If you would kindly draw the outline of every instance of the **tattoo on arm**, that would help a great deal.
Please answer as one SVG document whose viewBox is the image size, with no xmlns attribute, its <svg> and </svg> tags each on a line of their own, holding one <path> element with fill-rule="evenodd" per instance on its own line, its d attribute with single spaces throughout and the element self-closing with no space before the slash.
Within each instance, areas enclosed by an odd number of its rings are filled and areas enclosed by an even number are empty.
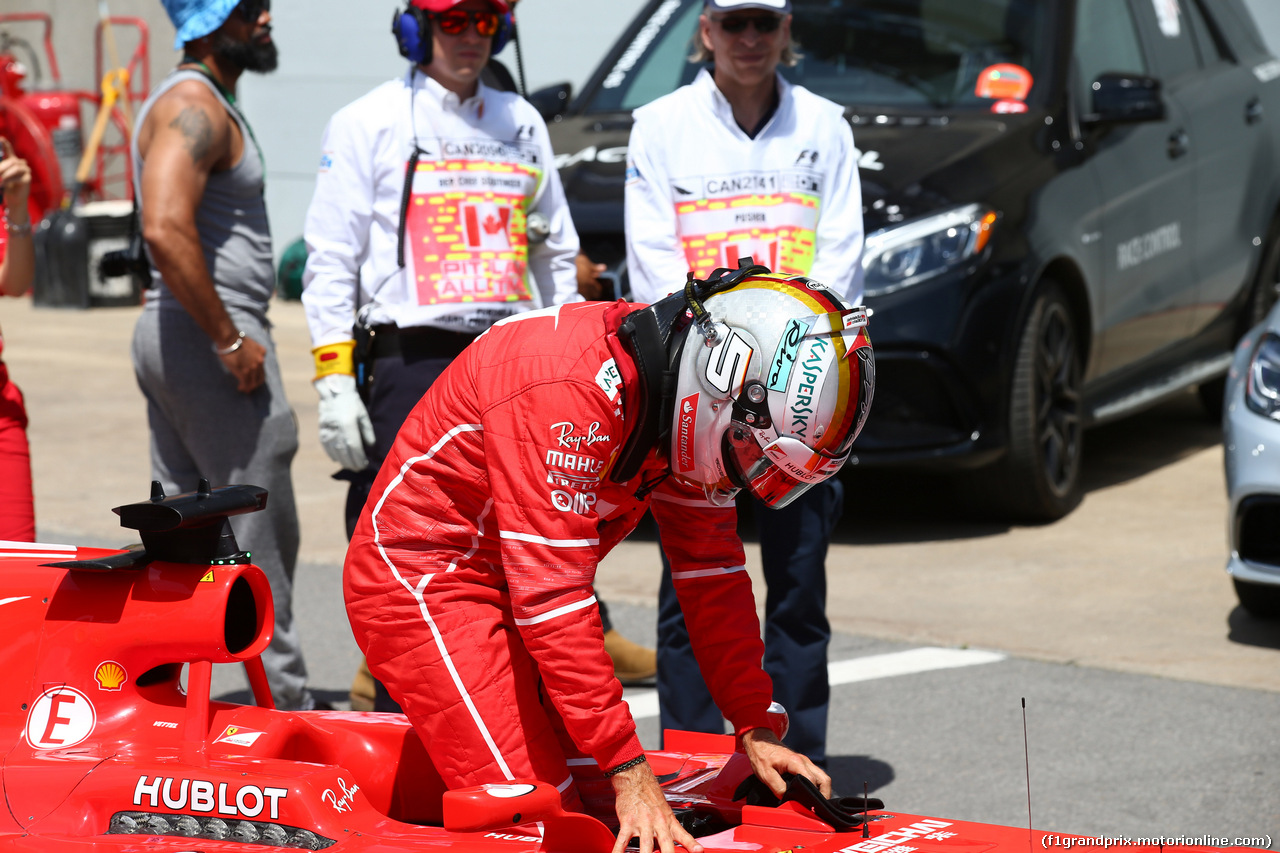
<svg viewBox="0 0 1280 853">
<path fill-rule="evenodd" d="M 168 126 L 178 129 L 185 138 L 185 144 L 194 162 L 199 163 L 204 160 L 212 148 L 213 138 L 212 123 L 206 111 L 197 107 L 185 107 Z"/>
</svg>

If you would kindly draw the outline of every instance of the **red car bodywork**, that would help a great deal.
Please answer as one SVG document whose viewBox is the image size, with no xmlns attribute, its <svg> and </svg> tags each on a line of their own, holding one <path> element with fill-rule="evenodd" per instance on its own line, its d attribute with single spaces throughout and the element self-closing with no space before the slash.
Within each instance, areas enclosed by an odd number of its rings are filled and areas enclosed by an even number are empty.
<svg viewBox="0 0 1280 853">
<path fill-rule="evenodd" d="M 552 786 L 517 783 L 446 792 L 414 731 L 402 715 L 316 711 L 296 713 L 273 710 L 258 654 L 268 643 L 274 618 L 265 575 L 231 544 L 187 562 L 191 549 L 174 544 L 188 533 L 205 542 L 228 513 L 195 511 L 172 530 L 143 530 L 145 552 L 0 544 L 0 784 L 6 804 L 0 811 L 0 851 L 249 851 L 301 849 L 499 853 L 526 851 L 609 851 L 614 833 L 590 816 L 564 813 Z M 734 802 L 734 793 L 751 772 L 730 737 L 668 733 L 666 751 L 647 754 L 674 807 L 714 816 L 722 830 L 699 839 L 707 850 L 827 853 L 977 853 L 994 849 L 1042 850 L 1041 832 L 871 810 L 866 829 L 838 832 L 796 802 L 770 808 Z M 245 662 L 258 707 L 210 701 L 211 664 Z M 155 505 L 199 499 L 188 495 L 151 501 Z M 183 663 L 190 666 L 185 692 L 180 677 Z"/>
</svg>

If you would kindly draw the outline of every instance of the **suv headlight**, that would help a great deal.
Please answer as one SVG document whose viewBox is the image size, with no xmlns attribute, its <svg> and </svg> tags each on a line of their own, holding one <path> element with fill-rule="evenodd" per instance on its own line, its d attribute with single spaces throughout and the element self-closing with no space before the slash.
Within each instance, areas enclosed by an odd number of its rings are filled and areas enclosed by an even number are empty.
<svg viewBox="0 0 1280 853">
<path fill-rule="evenodd" d="M 998 216 L 995 211 L 977 204 L 970 204 L 879 230 L 867 236 L 863 256 L 865 295 L 869 297 L 887 294 L 932 278 L 966 262 L 983 251 L 989 240 Z"/>
<path fill-rule="evenodd" d="M 1280 421 L 1280 336 L 1269 332 L 1263 335 L 1251 360 L 1244 394 L 1246 403 L 1251 410 L 1265 417 Z"/>
</svg>

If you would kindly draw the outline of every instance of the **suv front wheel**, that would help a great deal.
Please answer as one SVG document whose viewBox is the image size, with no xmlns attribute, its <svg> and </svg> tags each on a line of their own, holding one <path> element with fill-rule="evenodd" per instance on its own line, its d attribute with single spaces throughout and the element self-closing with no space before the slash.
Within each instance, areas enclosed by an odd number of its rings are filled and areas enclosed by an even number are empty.
<svg viewBox="0 0 1280 853">
<path fill-rule="evenodd" d="M 1021 335 L 1013 371 L 1009 408 L 1009 444 L 1006 456 L 982 474 L 982 489 L 1006 517 L 1029 521 L 1053 521 L 1069 513 L 1081 500 L 1082 421 L 1081 416 L 1082 360 L 1076 324 L 1061 287 L 1053 281 L 1042 282 Z"/>
</svg>

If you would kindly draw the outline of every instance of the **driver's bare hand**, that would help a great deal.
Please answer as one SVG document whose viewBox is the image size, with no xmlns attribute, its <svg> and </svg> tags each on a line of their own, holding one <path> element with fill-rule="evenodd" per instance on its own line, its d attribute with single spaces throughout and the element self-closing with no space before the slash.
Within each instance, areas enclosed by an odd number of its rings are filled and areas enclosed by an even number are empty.
<svg viewBox="0 0 1280 853">
<path fill-rule="evenodd" d="M 683 845 L 691 853 L 702 853 L 703 849 L 676 819 L 664 796 L 657 780 L 648 764 L 642 763 L 610 777 L 616 796 L 616 810 L 620 823 L 620 829 L 612 853 L 622 853 L 632 837 L 639 839 L 639 853 L 651 853 L 656 850 L 666 853 L 674 853 L 675 844 Z"/>
<path fill-rule="evenodd" d="M 807 777 L 818 787 L 824 797 L 831 797 L 831 779 L 825 772 L 806 757 L 793 751 L 781 743 L 771 730 L 764 728 L 755 728 L 743 735 L 744 749 L 755 774 L 779 799 L 786 793 L 786 784 L 782 778 L 781 773 L 791 773 Z"/>
<path fill-rule="evenodd" d="M 265 382 L 265 367 L 266 349 L 251 337 L 246 336 L 241 346 L 232 353 L 220 356 L 221 360 L 237 381 L 237 391 L 247 394 L 251 393 Z"/>
</svg>

